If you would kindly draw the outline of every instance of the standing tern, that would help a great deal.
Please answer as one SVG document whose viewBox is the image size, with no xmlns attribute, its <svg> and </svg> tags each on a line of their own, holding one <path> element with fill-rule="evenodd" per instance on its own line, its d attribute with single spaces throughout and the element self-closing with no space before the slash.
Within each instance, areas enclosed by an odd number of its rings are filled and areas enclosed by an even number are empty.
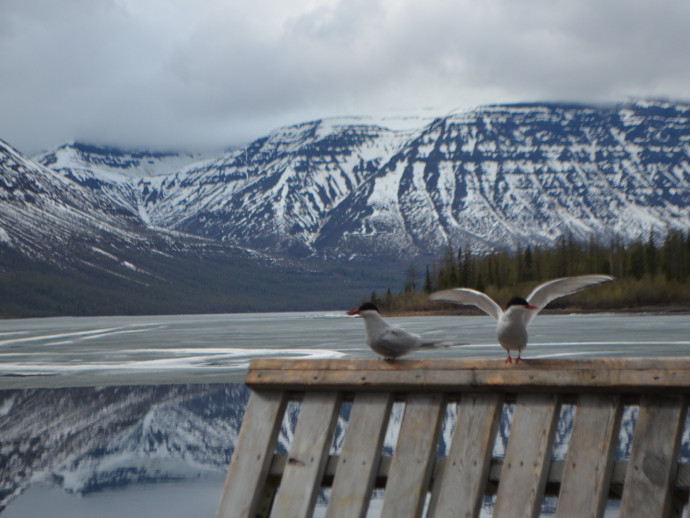
<svg viewBox="0 0 690 518">
<path fill-rule="evenodd" d="M 382 318 L 376 305 L 370 302 L 365 302 L 355 309 L 349 311 L 347 315 L 358 315 L 364 319 L 366 340 L 369 347 L 387 360 L 392 360 L 416 350 L 424 348 L 441 347 L 448 347 L 452 345 L 463 345 L 461 344 L 453 344 L 449 341 L 426 339 L 417 334 L 409 332 L 389 324 Z"/>
<path fill-rule="evenodd" d="M 548 303 L 557 298 L 572 294 L 592 285 L 614 280 L 612 276 L 602 275 L 585 275 L 581 276 L 561 278 L 549 281 L 538 286 L 528 295 L 527 299 L 516 297 L 512 298 L 508 303 L 505 311 L 493 300 L 484 293 L 470 288 L 458 288 L 434 292 L 428 299 L 435 301 L 445 301 L 460 304 L 476 306 L 497 320 L 496 334 L 499 343 L 508 353 L 505 363 L 512 363 L 511 350 L 518 350 L 516 364 L 521 360 L 521 351 L 526 347 L 528 338 L 527 327 L 532 320 Z"/>
</svg>

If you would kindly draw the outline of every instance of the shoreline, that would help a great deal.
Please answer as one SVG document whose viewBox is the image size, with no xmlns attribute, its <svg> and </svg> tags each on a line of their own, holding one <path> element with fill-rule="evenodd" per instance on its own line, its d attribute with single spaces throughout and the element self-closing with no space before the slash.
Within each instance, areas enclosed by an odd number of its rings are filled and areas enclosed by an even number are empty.
<svg viewBox="0 0 690 518">
<path fill-rule="evenodd" d="M 642 315 L 646 314 L 663 315 L 690 315 L 690 307 L 686 306 L 647 306 L 620 308 L 602 308 L 594 309 L 577 306 L 569 306 L 567 307 L 546 308 L 539 312 L 543 315 L 586 314 L 638 314 Z M 488 316 L 483 311 L 472 306 L 459 306 L 455 308 L 390 311 L 382 311 L 382 316 L 391 317 L 420 316 Z"/>
</svg>

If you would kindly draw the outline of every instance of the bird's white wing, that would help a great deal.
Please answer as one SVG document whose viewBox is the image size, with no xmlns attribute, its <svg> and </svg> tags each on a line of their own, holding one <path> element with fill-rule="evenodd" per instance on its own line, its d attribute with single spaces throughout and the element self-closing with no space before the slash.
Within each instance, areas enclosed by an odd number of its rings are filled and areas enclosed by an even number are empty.
<svg viewBox="0 0 690 518">
<path fill-rule="evenodd" d="M 421 337 L 417 334 L 408 332 L 399 328 L 391 327 L 383 332 L 380 337 L 381 343 L 387 348 L 400 353 L 416 348 L 421 347 L 422 343 Z"/>
<path fill-rule="evenodd" d="M 561 278 L 549 281 L 538 286 L 527 296 L 527 301 L 537 307 L 541 310 L 550 302 L 554 299 L 575 293 L 589 286 L 614 280 L 614 277 L 606 275 L 584 275 L 580 276 Z M 538 311 L 529 312 L 530 320 L 534 317 Z"/>
<path fill-rule="evenodd" d="M 429 300 L 436 301 L 445 301 L 459 304 L 472 305 L 477 307 L 482 310 L 495 319 L 498 320 L 503 312 L 499 305 L 484 293 L 479 291 L 468 288 L 453 288 L 455 289 L 444 290 L 436 292 L 430 295 Z"/>
</svg>

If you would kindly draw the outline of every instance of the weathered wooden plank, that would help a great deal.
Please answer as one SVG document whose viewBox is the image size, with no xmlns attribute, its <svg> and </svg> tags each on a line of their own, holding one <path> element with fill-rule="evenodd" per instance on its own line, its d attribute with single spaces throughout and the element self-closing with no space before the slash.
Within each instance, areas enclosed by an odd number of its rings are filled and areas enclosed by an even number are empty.
<svg viewBox="0 0 690 518">
<path fill-rule="evenodd" d="M 351 411 L 340 456 L 338 462 L 327 509 L 326 518 L 351 518 L 364 517 L 367 511 L 372 489 L 378 472 L 382 447 L 393 399 L 391 393 L 369 393 L 361 392 L 356 394 Z"/>
<path fill-rule="evenodd" d="M 427 517 L 465 517 L 478 516 L 484 496 L 498 424 L 500 420 L 503 400 L 502 394 L 494 393 L 471 394 L 467 393 L 461 398 L 457 420 L 448 456 L 443 470 L 439 476 L 433 489 Z"/>
<path fill-rule="evenodd" d="M 304 396 L 297 424 L 289 450 L 287 464 L 275 499 L 272 516 L 291 518 L 307 517 L 311 516 L 320 487 L 329 452 L 340 407 L 340 397 L 338 393 L 331 392 L 327 393 L 311 393 Z"/>
<path fill-rule="evenodd" d="M 690 394 L 690 359 L 684 358 L 665 359 L 661 358 L 616 359 L 608 358 L 590 360 L 564 359 L 524 360 L 516 365 L 505 365 L 502 360 L 482 359 L 434 359 L 385 361 L 374 359 L 286 360 L 260 359 L 252 360 L 245 382 L 252 388 L 268 388 L 276 384 L 287 390 L 465 391 L 492 391 L 515 392 L 520 391 L 574 393 L 595 392 L 604 389 L 624 393 L 668 393 Z"/>
<path fill-rule="evenodd" d="M 252 391 L 244 415 L 238 438 L 226 478 L 223 491 L 216 516 L 218 518 L 247 518 L 255 515 L 267 474 L 270 467 L 287 400 L 284 393 Z"/>
<path fill-rule="evenodd" d="M 644 396 L 641 400 L 631 448 L 631 455 L 625 480 L 620 511 L 621 516 L 665 517 L 670 507 L 671 488 L 675 479 L 677 467 L 677 458 L 686 412 L 686 403 L 684 398 L 678 397 Z"/>
<path fill-rule="evenodd" d="M 552 460 L 550 466 L 545 494 L 558 497 L 558 490 L 562 481 L 565 468 L 565 460 Z M 281 477 L 287 462 L 287 454 L 279 454 L 274 456 L 269 473 L 269 481 L 273 478 L 277 480 Z M 380 462 L 375 484 L 375 488 L 383 489 L 391 466 L 391 457 L 383 456 Z M 622 486 L 625 480 L 628 465 L 628 461 L 615 461 L 611 481 L 612 486 Z M 675 487 L 682 491 L 688 491 L 687 480 L 690 476 L 690 464 L 683 463 L 678 465 L 678 470 L 675 481 Z M 500 475 L 504 464 L 503 459 L 491 458 L 488 480 L 497 485 L 500 480 Z M 333 479 L 339 459 L 339 455 L 331 455 L 328 460 L 324 476 L 324 487 L 328 487 Z M 432 472 L 432 482 L 440 478 L 445 469 L 447 457 L 436 457 Z M 620 494 L 609 492 L 609 498 L 620 499 Z M 490 494 L 488 485 L 486 494 Z M 549 485 L 553 491 L 549 493 Z"/>
<path fill-rule="evenodd" d="M 392 518 L 417 517 L 421 514 L 425 502 L 435 456 L 441 420 L 444 414 L 444 400 L 441 394 L 410 394 L 407 399 L 404 414 L 385 489 L 381 518 Z"/>
<path fill-rule="evenodd" d="M 575 415 L 556 512 L 556 518 L 581 517 L 602 517 L 605 510 L 614 464 L 622 407 L 619 396 L 611 395 L 583 395 L 579 399 Z"/>
<path fill-rule="evenodd" d="M 620 357 L 584 358 L 522 359 L 518 364 L 504 364 L 503 357 L 499 359 L 479 358 L 434 358 L 400 359 L 393 361 L 368 358 L 352 358 L 298 359 L 265 357 L 252 359 L 250 363 L 250 370 L 272 370 L 293 371 L 328 370 L 360 372 L 365 371 L 406 371 L 430 368 L 437 370 L 480 369 L 494 368 L 500 366 L 516 371 L 542 367 L 556 367 L 563 370 L 580 369 L 647 370 L 674 368 L 682 370 L 690 370 L 690 357 L 649 357 L 627 358 Z"/>
<path fill-rule="evenodd" d="M 560 408 L 557 396 L 542 394 L 523 394 L 518 396 L 497 494 L 493 517 L 497 518 L 504 517 L 537 517 L 540 511 L 551 461 L 553 440 Z"/>
</svg>

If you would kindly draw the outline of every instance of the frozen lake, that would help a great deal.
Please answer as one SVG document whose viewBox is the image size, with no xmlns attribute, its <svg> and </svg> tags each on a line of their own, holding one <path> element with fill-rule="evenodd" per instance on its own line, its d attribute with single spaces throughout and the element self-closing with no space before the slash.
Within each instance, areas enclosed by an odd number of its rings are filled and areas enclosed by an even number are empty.
<svg viewBox="0 0 690 518">
<path fill-rule="evenodd" d="M 27 319 L 0 321 L 0 435 L 2 439 L 0 481 L 0 516 L 10 518 L 42 515 L 80 517 L 130 516 L 180 518 L 213 517 L 220 496 L 223 480 L 248 393 L 241 383 L 251 357 L 376 357 L 364 343 L 363 321 L 337 312 L 222 315 Z M 530 341 L 523 358 L 690 356 L 690 315 L 595 314 L 539 315 L 530 326 Z M 416 316 L 389 318 L 392 323 L 418 333 L 470 342 L 464 347 L 414 353 L 414 357 L 440 356 L 505 358 L 505 352 L 495 343 L 493 319 L 483 316 Z M 633 410 L 624 429 L 629 435 L 634 418 Z M 690 437 L 684 437 L 684 448 L 690 456 Z M 621 437 L 621 452 L 627 442 L 627 437 Z M 608 510 L 616 516 L 616 503 Z M 565 415 L 563 434 L 569 425 Z"/>
<path fill-rule="evenodd" d="M 321 313 L 294 313 L 117 317 L 55 318 L 0 321 L 0 388 L 97 386 L 114 384 L 223 383 L 242 382 L 250 358 L 267 356 L 313 358 L 336 357 L 376 357 L 364 342 L 363 322 L 358 318 L 335 312 Z M 690 356 L 690 315 L 595 314 L 551 315 L 537 316 L 529 328 L 530 340 L 524 358 L 619 356 Z M 391 322 L 408 330 L 431 336 L 448 337 L 471 345 L 451 349 L 419 352 L 414 356 L 504 357 L 505 353 L 495 342 L 493 319 L 485 316 L 416 316 L 389 318 Z"/>
</svg>

